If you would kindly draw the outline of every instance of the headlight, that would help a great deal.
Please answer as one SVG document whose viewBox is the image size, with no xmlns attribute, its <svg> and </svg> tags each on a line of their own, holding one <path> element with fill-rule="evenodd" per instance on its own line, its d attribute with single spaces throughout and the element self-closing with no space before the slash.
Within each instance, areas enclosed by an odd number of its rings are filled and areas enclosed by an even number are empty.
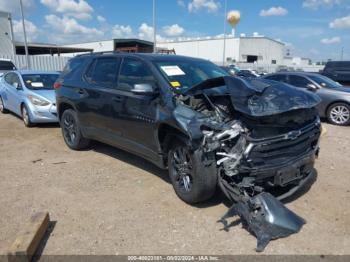
<svg viewBox="0 0 350 262">
<path fill-rule="evenodd" d="M 29 95 L 27 96 L 29 100 L 30 100 L 33 105 L 40 106 L 46 106 L 50 104 L 51 103 L 43 99 L 33 95 Z"/>
</svg>

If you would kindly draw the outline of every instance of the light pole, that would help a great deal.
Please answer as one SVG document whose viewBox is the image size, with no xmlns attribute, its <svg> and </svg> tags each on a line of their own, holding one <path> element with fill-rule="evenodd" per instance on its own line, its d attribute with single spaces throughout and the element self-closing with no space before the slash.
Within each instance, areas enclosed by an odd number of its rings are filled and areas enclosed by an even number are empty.
<svg viewBox="0 0 350 262">
<path fill-rule="evenodd" d="M 10 13 L 8 16 L 8 19 L 10 27 L 10 37 L 12 48 L 13 54 L 15 57 L 16 53 L 16 49 L 13 30 L 12 18 Z"/>
<path fill-rule="evenodd" d="M 223 46 L 223 66 L 225 66 L 226 59 L 225 55 L 226 57 L 226 36 L 227 26 L 226 22 L 227 23 L 226 19 L 227 13 L 227 0 L 225 0 L 224 9 L 224 29 Z"/>
<path fill-rule="evenodd" d="M 342 47 L 341 52 L 341 61 L 343 61 L 344 51 L 344 47 Z"/>
<path fill-rule="evenodd" d="M 156 0 L 153 0 L 153 53 L 156 53 L 156 45 L 157 41 L 156 36 Z"/>
<path fill-rule="evenodd" d="M 22 0 L 19 0 L 20 4 L 21 15 L 22 17 L 22 22 L 24 38 L 25 51 L 26 61 L 26 65 L 27 69 L 30 69 L 30 65 L 28 51 L 27 39 L 25 27 L 25 23 L 24 16 Z"/>
</svg>

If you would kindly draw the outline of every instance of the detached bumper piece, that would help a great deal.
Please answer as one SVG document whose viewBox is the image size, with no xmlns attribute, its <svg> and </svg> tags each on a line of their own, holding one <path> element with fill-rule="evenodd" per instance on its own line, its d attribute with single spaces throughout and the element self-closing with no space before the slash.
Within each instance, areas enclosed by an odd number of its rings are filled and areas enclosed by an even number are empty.
<svg viewBox="0 0 350 262">
<path fill-rule="evenodd" d="M 228 226 L 227 218 L 235 216 L 239 216 L 243 224 L 247 229 L 250 232 L 256 236 L 257 240 L 257 245 L 256 252 L 262 252 L 271 240 L 288 236 L 292 234 L 297 233 L 306 222 L 306 221 L 287 208 L 278 200 L 269 193 L 263 192 L 251 198 L 249 198 L 239 201 L 230 208 L 227 213 L 218 221 L 224 223 L 224 229 L 227 230 Z"/>
</svg>

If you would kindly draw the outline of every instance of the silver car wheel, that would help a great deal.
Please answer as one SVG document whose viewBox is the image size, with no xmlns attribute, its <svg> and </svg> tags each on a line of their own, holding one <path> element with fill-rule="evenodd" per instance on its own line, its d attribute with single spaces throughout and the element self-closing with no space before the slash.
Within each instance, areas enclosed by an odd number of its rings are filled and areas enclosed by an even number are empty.
<svg viewBox="0 0 350 262">
<path fill-rule="evenodd" d="M 4 111 L 4 107 L 2 99 L 0 97 L 0 112 Z"/>
<path fill-rule="evenodd" d="M 342 105 L 338 105 L 331 109 L 330 114 L 331 120 L 335 123 L 341 125 L 346 123 L 349 121 L 350 115 L 349 109 L 347 107 Z"/>
<path fill-rule="evenodd" d="M 22 109 L 23 122 L 24 120 L 25 125 L 28 125 L 29 121 L 29 115 L 26 108 L 24 106 Z"/>
</svg>

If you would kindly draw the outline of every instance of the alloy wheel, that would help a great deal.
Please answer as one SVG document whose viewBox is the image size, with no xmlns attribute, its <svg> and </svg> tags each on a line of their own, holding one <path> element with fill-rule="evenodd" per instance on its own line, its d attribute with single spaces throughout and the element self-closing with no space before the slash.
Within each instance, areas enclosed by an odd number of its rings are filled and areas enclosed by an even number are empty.
<svg viewBox="0 0 350 262">
<path fill-rule="evenodd" d="M 4 111 L 4 107 L 3 102 L 1 97 L 0 100 L 0 112 L 3 112 Z"/>
<path fill-rule="evenodd" d="M 333 107 L 330 112 L 330 117 L 333 122 L 337 124 L 342 125 L 348 122 L 350 117 L 350 113 L 348 108 L 346 106 L 342 105 L 338 105 L 334 107 Z"/>
<path fill-rule="evenodd" d="M 28 126 L 29 122 L 29 115 L 27 110 L 25 106 L 23 106 L 22 110 L 22 114 L 23 120 L 26 126 Z"/>
<path fill-rule="evenodd" d="M 63 122 L 63 129 L 66 140 L 70 145 L 74 144 L 77 134 L 76 128 L 76 124 L 74 119 L 72 115 L 68 114 L 67 114 L 64 119 Z"/>
<path fill-rule="evenodd" d="M 190 192 L 192 189 L 193 184 L 192 169 L 192 162 L 189 153 L 187 149 L 183 147 L 179 147 L 174 149 L 173 154 L 172 164 L 173 170 L 173 176 L 176 184 L 181 191 L 186 192 Z"/>
</svg>

